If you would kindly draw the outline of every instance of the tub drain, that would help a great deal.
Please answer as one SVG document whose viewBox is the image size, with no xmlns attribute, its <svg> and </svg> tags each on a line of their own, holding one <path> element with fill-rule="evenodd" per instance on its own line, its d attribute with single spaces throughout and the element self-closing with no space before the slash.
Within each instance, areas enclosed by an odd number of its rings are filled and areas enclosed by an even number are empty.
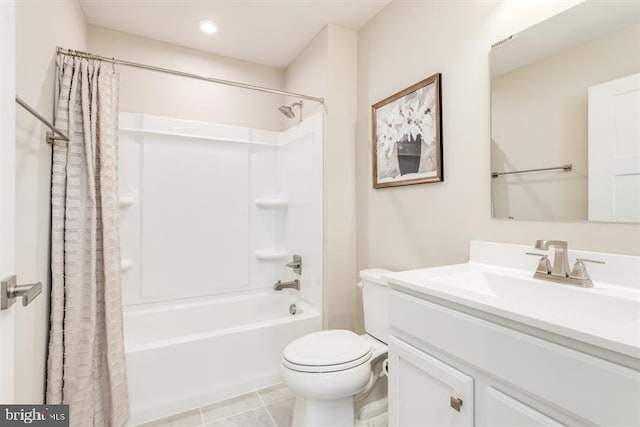
<svg viewBox="0 0 640 427">
<path fill-rule="evenodd" d="M 296 304 L 290 304 L 289 307 L 289 311 L 291 315 L 295 315 L 297 312 L 297 308 Z"/>
</svg>

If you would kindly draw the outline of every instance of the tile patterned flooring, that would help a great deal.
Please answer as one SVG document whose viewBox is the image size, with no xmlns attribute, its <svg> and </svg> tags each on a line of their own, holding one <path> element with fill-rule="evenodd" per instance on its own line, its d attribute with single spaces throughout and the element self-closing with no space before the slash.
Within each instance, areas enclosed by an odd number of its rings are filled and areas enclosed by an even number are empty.
<svg viewBox="0 0 640 427">
<path fill-rule="evenodd" d="M 291 427 L 295 396 L 283 383 L 270 387 L 224 401 L 139 425 L 138 427 L 267 427 Z"/>
</svg>

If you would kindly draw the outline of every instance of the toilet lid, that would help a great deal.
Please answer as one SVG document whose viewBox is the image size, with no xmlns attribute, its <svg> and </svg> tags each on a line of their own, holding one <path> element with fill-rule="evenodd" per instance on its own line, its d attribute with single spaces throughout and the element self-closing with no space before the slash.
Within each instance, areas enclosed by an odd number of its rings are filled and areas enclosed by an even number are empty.
<svg viewBox="0 0 640 427">
<path fill-rule="evenodd" d="M 371 344 L 353 332 L 346 330 L 328 330 L 309 334 L 295 340 L 285 347 L 283 354 L 283 358 L 292 364 L 314 367 L 349 364 L 356 361 L 363 363 L 366 356 L 370 356 L 371 348 Z"/>
</svg>

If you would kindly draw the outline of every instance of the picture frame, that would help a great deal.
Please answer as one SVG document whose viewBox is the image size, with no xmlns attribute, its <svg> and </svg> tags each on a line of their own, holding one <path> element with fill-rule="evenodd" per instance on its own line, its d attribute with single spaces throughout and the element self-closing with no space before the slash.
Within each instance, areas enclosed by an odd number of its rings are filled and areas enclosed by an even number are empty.
<svg viewBox="0 0 640 427">
<path fill-rule="evenodd" d="M 372 147 L 373 187 L 377 189 L 390 187 L 439 182 L 444 180 L 443 167 L 441 95 L 441 74 L 437 73 L 415 84 L 372 105 Z"/>
</svg>

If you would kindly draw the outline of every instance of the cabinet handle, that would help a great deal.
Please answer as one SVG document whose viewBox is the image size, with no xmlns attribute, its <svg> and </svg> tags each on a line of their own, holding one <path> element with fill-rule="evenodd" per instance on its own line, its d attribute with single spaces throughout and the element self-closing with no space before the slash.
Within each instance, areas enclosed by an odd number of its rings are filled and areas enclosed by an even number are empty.
<svg viewBox="0 0 640 427">
<path fill-rule="evenodd" d="M 463 404 L 463 401 L 460 399 L 456 397 L 452 396 L 450 396 L 450 405 L 452 408 L 458 412 L 460 412 L 460 409 Z"/>
</svg>

